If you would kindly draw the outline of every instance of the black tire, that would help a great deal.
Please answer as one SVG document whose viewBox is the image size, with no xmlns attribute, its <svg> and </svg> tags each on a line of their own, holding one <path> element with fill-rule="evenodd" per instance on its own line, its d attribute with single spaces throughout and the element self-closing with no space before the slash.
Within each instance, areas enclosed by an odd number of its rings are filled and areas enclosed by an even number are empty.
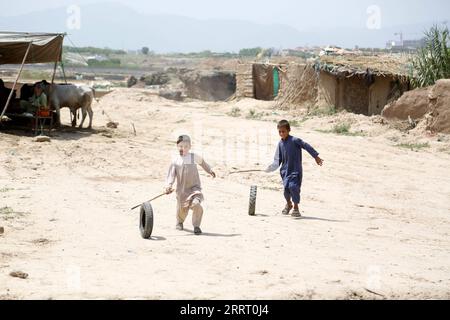
<svg viewBox="0 0 450 320">
<path fill-rule="evenodd" d="M 139 223 L 140 227 L 140 231 L 142 238 L 146 239 L 150 239 L 151 237 L 152 232 L 153 228 L 153 210 L 151 205 L 150 202 L 145 202 L 147 203 L 142 204 L 140 211 L 140 221 Z"/>
<path fill-rule="evenodd" d="M 249 208 L 249 212 L 248 212 L 250 216 L 255 216 L 256 206 L 257 187 L 258 186 L 251 186 L 250 193 Z"/>
</svg>

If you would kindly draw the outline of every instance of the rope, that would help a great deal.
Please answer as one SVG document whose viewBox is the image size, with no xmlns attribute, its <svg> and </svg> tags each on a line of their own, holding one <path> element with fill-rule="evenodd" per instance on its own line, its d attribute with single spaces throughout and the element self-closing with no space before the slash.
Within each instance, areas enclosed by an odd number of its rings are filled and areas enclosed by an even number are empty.
<svg viewBox="0 0 450 320">
<path fill-rule="evenodd" d="M 90 67 L 88 62 L 87 61 L 84 57 L 78 50 L 76 45 L 75 44 L 67 34 L 68 41 L 69 40 L 73 47 L 77 52 L 78 54 L 83 60 L 86 64 L 88 68 L 88 69 L 95 75 L 93 76 L 97 78 L 98 76 L 94 70 Z M 95 90 L 96 89 L 92 88 L 94 91 L 94 99 L 95 99 L 98 104 L 100 100 L 95 97 Z M 64 73 L 64 68 L 63 71 Z"/>
<path fill-rule="evenodd" d="M 92 73 L 93 73 L 95 77 L 99 77 L 98 76 L 95 72 L 89 65 L 89 64 L 85 58 L 81 54 L 78 50 L 76 45 L 74 43 L 68 35 L 67 37 L 68 39 L 78 54 L 83 60 L 86 64 L 88 68 L 89 69 L 90 69 Z"/>
</svg>

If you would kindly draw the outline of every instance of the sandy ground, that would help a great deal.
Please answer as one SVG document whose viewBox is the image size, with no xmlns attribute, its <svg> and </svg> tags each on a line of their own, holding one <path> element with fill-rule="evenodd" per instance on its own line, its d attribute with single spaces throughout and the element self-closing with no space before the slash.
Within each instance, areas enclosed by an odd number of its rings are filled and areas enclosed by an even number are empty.
<svg viewBox="0 0 450 320">
<path fill-rule="evenodd" d="M 271 109 L 271 103 L 248 100 L 227 103 L 173 102 L 135 90 L 120 89 L 94 104 L 94 130 L 65 130 L 53 133 L 51 143 L 36 143 L 29 135 L 0 131 L 0 224 L 6 231 L 0 238 L 0 299 L 140 299 L 373 299 L 450 298 L 450 153 L 448 137 L 407 134 L 378 123 L 375 119 L 345 114 L 309 120 L 293 130 L 293 134 L 302 138 L 317 148 L 326 164 L 320 169 L 305 152 L 302 197 L 302 219 L 280 216 L 284 203 L 279 174 L 229 174 L 232 170 L 262 168 L 271 161 L 278 138 L 274 120 L 289 116 Z M 138 211 L 130 212 L 131 207 L 156 195 L 162 190 L 170 158 L 175 151 L 174 141 L 179 133 L 192 134 L 195 149 L 213 166 L 219 177 L 215 180 L 201 173 L 206 200 L 202 236 L 193 236 L 189 215 L 184 232 L 175 231 L 175 199 L 172 195 L 154 201 L 155 223 L 152 240 L 142 240 L 138 227 Z M 326 129 L 343 118 L 353 122 L 352 128 L 365 131 L 365 136 L 342 136 L 317 131 Z M 257 216 L 247 215 L 250 185 L 258 185 Z M 417 151 L 400 148 L 395 144 L 410 139 L 428 142 L 431 147 Z M 251 108 L 264 113 L 262 120 L 245 119 Z M 27 279 L 14 278 L 9 275 L 14 270 L 29 274 Z M 119 122 L 119 129 L 106 129 L 108 120 Z M 241 117 L 227 116 L 233 108 L 240 108 Z M 68 110 L 63 121 L 68 124 Z"/>
</svg>

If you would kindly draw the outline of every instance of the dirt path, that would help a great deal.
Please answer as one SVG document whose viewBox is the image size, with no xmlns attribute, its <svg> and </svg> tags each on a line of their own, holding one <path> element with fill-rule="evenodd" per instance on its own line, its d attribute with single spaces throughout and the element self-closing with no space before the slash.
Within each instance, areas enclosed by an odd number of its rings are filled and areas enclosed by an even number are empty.
<svg viewBox="0 0 450 320">
<path fill-rule="evenodd" d="M 120 90 L 95 105 L 94 131 L 61 132 L 46 144 L 33 143 L 31 137 L 0 133 L 0 226 L 5 226 L 5 234 L 0 236 L 0 298 L 33 298 L 44 299 L 85 298 L 264 299 L 334 298 L 450 298 L 450 170 L 450 154 L 433 150 L 414 152 L 389 145 L 384 137 L 339 136 L 315 131 L 312 123 L 293 131 L 317 148 L 327 163 L 319 169 L 308 155 L 304 155 L 303 220 L 279 215 L 284 204 L 278 175 L 257 174 L 227 175 L 234 168 L 251 168 L 265 165 L 271 160 L 278 137 L 273 122 L 230 117 L 225 114 L 237 106 L 246 114 L 250 108 L 270 108 L 268 102 L 252 107 L 253 102 L 233 103 L 176 103 L 150 96 L 139 90 Z M 206 211 L 202 225 L 205 235 L 198 237 L 193 235 L 189 215 L 185 232 L 175 231 L 175 200 L 173 196 L 154 201 L 155 218 L 154 240 L 141 240 L 138 230 L 137 212 L 129 212 L 132 206 L 160 193 L 174 147 L 173 140 L 181 131 L 193 135 L 196 149 L 215 167 L 219 177 L 214 180 L 201 173 L 206 199 Z M 247 216 L 250 185 L 258 185 L 257 217 Z M 11 271 L 22 271 L 30 274 L 26 280 L 8 276 Z M 117 130 L 104 128 L 109 119 L 120 122 Z M 285 115 L 267 113 L 275 119 Z"/>
</svg>

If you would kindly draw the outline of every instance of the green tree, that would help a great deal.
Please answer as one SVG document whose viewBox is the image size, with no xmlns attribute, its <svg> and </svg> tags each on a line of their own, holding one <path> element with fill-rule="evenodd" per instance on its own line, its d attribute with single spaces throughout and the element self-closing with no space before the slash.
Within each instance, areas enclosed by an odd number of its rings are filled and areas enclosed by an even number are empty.
<svg viewBox="0 0 450 320">
<path fill-rule="evenodd" d="M 245 56 L 254 57 L 258 55 L 262 50 L 262 48 L 261 47 L 257 47 L 255 48 L 244 48 L 239 51 L 239 55 L 241 56 Z"/>
<path fill-rule="evenodd" d="M 448 27 L 443 27 L 433 26 L 430 30 L 425 32 L 425 44 L 423 48 L 419 49 L 418 53 L 412 60 L 412 65 L 415 70 L 415 74 L 412 82 L 415 87 L 423 87 L 433 85 L 437 80 L 445 78 L 450 78 L 450 59 L 449 40 L 450 40 Z"/>
<path fill-rule="evenodd" d="M 149 51 L 149 48 L 147 47 L 143 47 L 141 50 L 141 51 L 144 55 L 148 55 Z"/>
</svg>

